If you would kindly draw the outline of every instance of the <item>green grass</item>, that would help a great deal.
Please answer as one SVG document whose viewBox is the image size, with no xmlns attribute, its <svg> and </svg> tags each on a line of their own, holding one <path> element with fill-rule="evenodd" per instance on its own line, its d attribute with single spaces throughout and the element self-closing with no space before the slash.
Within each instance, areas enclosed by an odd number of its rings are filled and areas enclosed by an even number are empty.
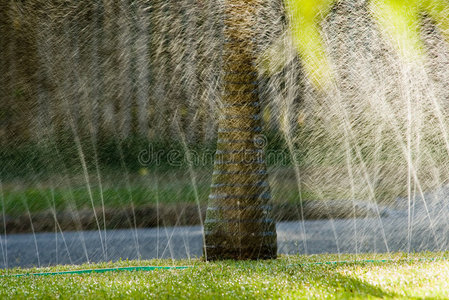
<svg viewBox="0 0 449 300">
<path fill-rule="evenodd" d="M 15 181 L 3 183 L 0 193 L 0 212 L 4 210 L 7 215 L 18 216 L 27 212 L 35 213 L 52 209 L 59 211 L 66 209 L 92 209 L 91 194 L 94 207 L 102 207 L 102 200 L 107 208 L 127 208 L 132 204 L 136 207 L 159 203 L 166 204 L 173 204 L 196 203 L 196 194 L 189 174 L 183 171 L 171 172 L 147 173 L 141 174 L 137 172 L 129 175 L 129 186 L 127 186 L 124 174 L 111 173 L 104 177 L 101 190 L 95 177 L 92 173 L 90 193 L 83 176 L 79 175 L 73 179 L 68 176 L 59 179 L 55 176 L 48 178 L 37 178 L 28 182 L 24 181 Z M 273 203 L 299 203 L 299 195 L 293 174 L 290 180 L 285 180 L 281 183 L 272 186 Z M 196 186 L 200 203 L 206 205 L 210 189 L 210 176 L 211 170 L 196 170 Z M 305 188 L 302 192 L 302 199 L 309 200 L 319 199 Z M 56 183 L 57 187 L 51 187 Z"/>
<path fill-rule="evenodd" d="M 0 270 L 2 274 L 15 274 L 27 272 L 57 271 L 92 268 L 119 267 L 141 265 L 189 265 L 193 268 L 181 270 L 159 270 L 144 272 L 117 272 L 94 274 L 27 277 L 8 277 L 0 278 L 0 298 L 89 298 L 93 299 L 104 298 L 188 298 L 192 299 L 203 298 L 236 298 L 240 299 L 267 298 L 297 299 L 302 298 L 357 298 L 361 299 L 372 298 L 430 298 L 443 299 L 449 296 L 449 253 L 422 253 L 408 256 L 399 253 L 391 255 L 366 255 L 362 256 L 346 255 L 339 257 L 332 255 L 302 256 L 284 256 L 272 261 L 250 261 L 238 262 L 228 261 L 209 263 L 198 260 L 182 261 L 161 260 L 141 261 L 125 261 L 92 265 L 72 266 L 61 266 L 37 269 L 22 269 Z M 361 262 L 360 259 L 386 259 L 393 259 L 387 262 Z M 317 264 L 315 262 L 334 261 L 344 260 L 349 262 L 338 264 Z"/>
<path fill-rule="evenodd" d="M 56 189 L 44 188 L 26 188 L 22 190 L 9 190 L 7 188 L 4 192 L 4 205 L 6 214 L 16 216 L 29 211 L 33 213 L 50 209 L 61 210 L 75 208 L 80 209 L 92 207 L 91 199 L 87 187 L 76 187 L 74 188 L 60 188 Z M 150 204 L 156 204 L 158 199 L 162 203 L 166 204 L 183 203 L 196 203 L 195 193 L 191 185 L 186 184 L 174 187 L 170 186 L 154 189 L 147 187 L 139 186 L 123 187 L 106 187 L 102 191 L 97 187 L 91 187 L 92 199 L 95 207 L 102 207 L 102 197 L 106 207 L 111 208 L 120 208 L 129 207 L 132 203 L 136 206 L 142 206 Z M 207 200 L 209 186 L 202 186 L 198 188 L 202 200 Z M 4 206 L 0 203 L 0 209 Z"/>
<path fill-rule="evenodd" d="M 3 201 L 0 201 L 0 212 L 4 206 L 6 215 L 15 216 L 20 215 L 29 211 L 32 213 L 44 211 L 51 209 L 58 211 L 66 209 L 81 209 L 86 208 L 90 209 L 92 205 L 88 189 L 86 187 L 60 188 L 55 189 L 47 188 L 32 188 L 30 187 L 17 190 L 13 189 L 4 189 L 3 194 Z M 128 188 L 123 186 L 103 188 L 102 193 L 98 187 L 91 187 L 92 199 L 95 207 L 102 207 L 102 198 L 106 207 L 111 208 L 122 208 L 129 207 L 132 203 L 136 207 L 159 203 L 169 204 L 196 203 L 195 191 L 190 182 L 187 182 L 175 185 L 169 184 L 160 186 L 156 189 L 154 188 L 136 185 Z M 288 190 L 272 189 L 273 203 L 299 203 L 299 194 L 294 187 Z M 199 200 L 200 203 L 206 205 L 210 188 L 209 184 L 202 184 L 197 185 Z M 302 194 L 302 199 L 317 199 L 305 190 Z"/>
</svg>

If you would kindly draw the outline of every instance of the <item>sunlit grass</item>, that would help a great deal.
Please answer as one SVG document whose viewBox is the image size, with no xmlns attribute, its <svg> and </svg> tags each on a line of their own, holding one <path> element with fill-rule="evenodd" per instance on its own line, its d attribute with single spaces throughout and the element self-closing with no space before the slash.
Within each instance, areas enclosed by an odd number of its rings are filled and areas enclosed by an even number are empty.
<svg viewBox="0 0 449 300">
<path fill-rule="evenodd" d="M 119 262 L 77 266 L 61 266 L 37 269 L 20 269 L 2 270 L 1 273 L 14 274 L 28 272 L 35 272 L 144 265 L 188 265 L 192 268 L 181 270 L 160 270 L 145 272 L 116 272 L 97 274 L 47 276 L 43 277 L 5 277 L 0 279 L 0 298 L 80 298 L 150 298 L 279 298 L 285 299 L 310 298 L 395 298 L 422 297 L 445 298 L 449 292 L 449 262 L 446 258 L 449 253 L 424 253 L 409 255 L 399 253 L 391 255 L 351 255 L 281 256 L 278 260 L 266 261 L 250 261 L 238 262 L 228 261 L 209 263 L 199 260 L 179 260 L 123 261 Z M 390 259 L 385 262 L 364 262 L 360 260 L 373 259 Z M 347 261 L 337 264 L 316 264 L 316 262 L 335 261 Z"/>
</svg>

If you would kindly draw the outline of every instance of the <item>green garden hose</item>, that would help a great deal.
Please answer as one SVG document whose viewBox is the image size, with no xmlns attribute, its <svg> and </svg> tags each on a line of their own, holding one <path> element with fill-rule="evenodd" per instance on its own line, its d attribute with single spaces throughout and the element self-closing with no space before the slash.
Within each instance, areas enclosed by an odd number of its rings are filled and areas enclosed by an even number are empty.
<svg viewBox="0 0 449 300">
<path fill-rule="evenodd" d="M 165 270 L 181 270 L 191 268 L 191 266 L 138 266 L 136 267 L 121 267 L 113 268 L 93 269 L 89 269 L 68 271 L 50 272 L 30 273 L 20 274 L 0 275 L 0 278 L 9 277 L 43 276 L 60 275 L 70 274 L 73 275 L 85 274 L 98 273 L 115 272 L 128 271 L 140 271 Z M 443 257 L 439 258 L 397 259 L 381 259 L 377 260 L 373 259 L 364 260 L 342 261 L 315 262 L 307 263 L 292 264 L 288 266 L 301 266 L 324 265 L 338 265 L 343 264 L 366 263 L 371 263 L 378 264 L 382 263 L 399 262 L 431 262 L 445 260 L 449 260 Z"/>
<path fill-rule="evenodd" d="M 114 268 L 92 269 L 76 270 L 70 271 L 48 272 L 32 273 L 18 274 L 4 275 L 0 276 L 0 277 L 15 277 L 38 276 L 62 275 L 68 274 L 80 274 L 103 273 L 109 272 L 132 271 L 149 271 L 161 269 L 170 270 L 174 269 L 179 270 L 190 268 L 187 266 L 171 266 L 173 267 L 167 266 L 139 266 L 137 267 L 120 267 Z"/>
</svg>

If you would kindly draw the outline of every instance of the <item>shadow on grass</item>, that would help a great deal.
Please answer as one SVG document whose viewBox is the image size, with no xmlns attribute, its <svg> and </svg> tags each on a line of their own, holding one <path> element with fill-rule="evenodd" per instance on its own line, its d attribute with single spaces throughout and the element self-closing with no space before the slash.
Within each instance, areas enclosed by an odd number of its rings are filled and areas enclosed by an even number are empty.
<svg viewBox="0 0 449 300">
<path fill-rule="evenodd" d="M 398 297 L 397 294 L 386 291 L 379 287 L 368 283 L 364 281 L 350 276 L 346 276 L 341 274 L 337 272 L 338 273 L 330 274 L 328 275 L 333 277 L 332 283 L 328 287 L 337 287 L 339 286 L 344 288 L 345 292 L 353 294 L 355 296 L 365 297 L 369 296 L 382 298 L 389 297 Z"/>
<path fill-rule="evenodd" d="M 373 285 L 363 280 L 350 276 L 341 274 L 335 267 L 321 267 L 314 266 L 310 268 L 301 268 L 301 272 L 305 272 L 305 277 L 318 286 L 322 286 L 325 289 L 331 292 L 334 291 L 338 295 L 342 294 L 349 297 L 366 298 L 394 298 L 399 296 L 399 295 L 383 289 L 375 285 Z"/>
<path fill-rule="evenodd" d="M 342 274 L 340 270 L 337 266 L 308 264 L 307 265 L 286 263 L 288 264 L 284 266 L 282 260 L 271 260 L 273 261 L 255 262 L 234 262 L 230 261 L 222 264 L 222 272 L 214 273 L 212 277 L 217 276 L 214 282 L 218 282 L 230 273 L 232 278 L 241 278 L 246 276 L 252 279 L 242 287 L 251 287 L 251 283 L 255 288 L 247 290 L 245 295 L 251 297 L 255 296 L 254 292 L 259 293 L 267 297 L 273 297 L 274 294 L 282 298 L 288 298 L 292 296 L 299 298 L 303 297 L 322 298 L 329 296 L 346 299 L 397 298 L 403 296 L 394 292 L 386 290 L 379 286 L 371 284 L 358 277 L 348 268 L 348 274 Z M 259 282 L 260 286 L 254 285 L 255 278 L 264 278 Z M 373 266 L 367 265 L 363 267 L 368 270 Z M 232 288 L 232 286 L 228 286 L 224 289 Z"/>
</svg>

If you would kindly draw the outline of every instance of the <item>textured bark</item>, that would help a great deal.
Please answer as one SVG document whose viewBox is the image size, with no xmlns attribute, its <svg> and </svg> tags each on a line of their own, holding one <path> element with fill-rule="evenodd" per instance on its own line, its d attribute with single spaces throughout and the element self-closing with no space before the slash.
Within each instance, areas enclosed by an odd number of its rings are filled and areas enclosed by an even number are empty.
<svg viewBox="0 0 449 300">
<path fill-rule="evenodd" d="M 11 96 L 12 92 L 10 88 L 10 78 L 11 64 L 8 54 L 10 53 L 11 41 L 12 23 L 8 14 L 9 10 L 9 1 L 0 1 L 0 52 L 2 55 L 0 61 L 0 83 L 0 145 L 4 145 L 8 139 L 7 133 L 8 133 L 12 117 L 12 113 L 11 109 L 12 103 Z"/>
<path fill-rule="evenodd" d="M 257 85 L 257 75 L 254 63 L 254 27 L 256 20 L 258 1 L 226 0 L 225 4 L 223 62 L 224 73 L 223 84 L 223 116 L 219 123 L 219 129 L 212 184 L 205 224 L 205 256 L 207 260 L 228 259 L 266 259 L 275 258 L 277 250 L 275 224 L 271 214 L 271 206 L 268 202 L 271 197 L 268 181 L 263 148 L 264 140 L 258 141 L 261 130 L 261 114 Z"/>
</svg>

